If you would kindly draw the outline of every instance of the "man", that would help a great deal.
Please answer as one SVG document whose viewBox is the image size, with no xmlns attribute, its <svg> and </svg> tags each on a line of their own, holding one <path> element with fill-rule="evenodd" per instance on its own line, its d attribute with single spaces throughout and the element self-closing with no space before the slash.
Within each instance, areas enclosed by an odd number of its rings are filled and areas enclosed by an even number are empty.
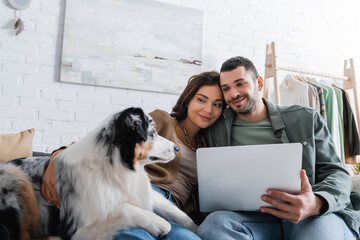
<svg viewBox="0 0 360 240">
<path fill-rule="evenodd" d="M 200 237 L 207 240 L 246 239 L 337 239 L 354 239 L 359 235 L 360 212 L 360 195 L 351 191 L 352 185 L 349 175 L 342 165 L 335 151 L 334 144 L 322 117 L 315 110 L 306 107 L 296 106 L 283 107 L 274 105 L 261 97 L 259 93 L 263 87 L 263 80 L 258 74 L 256 69 L 251 61 L 242 57 L 234 57 L 224 62 L 221 68 L 220 81 L 225 100 L 229 106 L 224 112 L 222 117 L 206 132 L 209 147 L 219 146 L 299 142 L 303 144 L 303 169 L 300 174 L 302 183 L 300 193 L 296 195 L 289 194 L 281 191 L 269 190 L 261 199 L 274 207 L 261 207 L 259 212 L 240 212 L 220 211 L 210 214 L 200 226 L 198 232 Z"/>
</svg>

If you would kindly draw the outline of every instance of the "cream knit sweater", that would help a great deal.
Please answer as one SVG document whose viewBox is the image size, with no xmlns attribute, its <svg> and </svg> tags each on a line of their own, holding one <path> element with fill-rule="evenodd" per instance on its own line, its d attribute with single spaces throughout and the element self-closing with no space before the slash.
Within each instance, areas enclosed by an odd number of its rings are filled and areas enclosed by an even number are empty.
<svg viewBox="0 0 360 240">
<path fill-rule="evenodd" d="M 146 170 L 150 178 L 152 183 L 169 183 L 173 182 L 176 176 L 180 164 L 180 160 L 181 152 L 179 151 L 175 159 L 165 164 L 160 163 L 156 164 L 147 165 Z M 178 144 L 177 136 L 175 131 L 177 123 L 177 120 L 165 111 L 161 110 L 155 110 L 149 114 L 153 119 L 155 123 L 158 134 L 163 137 L 177 144 Z"/>
</svg>

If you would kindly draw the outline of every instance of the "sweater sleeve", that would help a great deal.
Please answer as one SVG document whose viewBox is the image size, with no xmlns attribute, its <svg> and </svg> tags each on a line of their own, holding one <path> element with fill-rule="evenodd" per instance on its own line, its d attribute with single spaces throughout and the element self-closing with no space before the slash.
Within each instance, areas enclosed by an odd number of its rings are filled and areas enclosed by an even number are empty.
<svg viewBox="0 0 360 240">
<path fill-rule="evenodd" d="M 173 182 L 177 174 L 180 163 L 180 158 L 181 152 L 180 154 L 180 150 L 175 158 L 175 159 L 167 163 L 163 163 L 151 164 L 146 166 L 146 170 L 150 179 L 152 183 L 169 183 Z M 177 138 L 175 130 L 176 123 L 176 119 L 170 116 L 166 111 L 160 110 L 155 110 L 149 114 L 153 119 L 155 123 L 156 129 L 159 135 L 177 144 Z"/>
</svg>

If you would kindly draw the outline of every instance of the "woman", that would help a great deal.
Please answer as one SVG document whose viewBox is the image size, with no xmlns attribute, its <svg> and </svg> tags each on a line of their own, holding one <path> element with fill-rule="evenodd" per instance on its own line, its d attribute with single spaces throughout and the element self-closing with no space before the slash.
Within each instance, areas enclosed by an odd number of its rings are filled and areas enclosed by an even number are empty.
<svg viewBox="0 0 360 240">
<path fill-rule="evenodd" d="M 158 191 L 180 208 L 184 210 L 185 204 L 189 212 L 196 209 L 196 203 L 186 205 L 186 203 L 197 185 L 197 174 L 195 152 L 197 148 L 205 146 L 203 134 L 203 130 L 215 122 L 220 116 L 225 106 L 225 104 L 220 87 L 219 73 L 212 71 L 192 76 L 183 92 L 180 96 L 170 115 L 166 112 L 161 110 L 156 110 L 150 113 L 151 116 L 155 122 L 158 134 L 177 144 L 181 148 L 175 159 L 166 164 L 155 164 L 147 166 L 147 171 L 153 185 L 154 190 Z M 54 166 L 51 164 L 45 174 L 43 180 L 42 191 L 45 197 L 59 206 L 54 185 Z M 133 228 L 120 232 L 113 239 L 154 239 L 146 230 L 139 228 Z M 171 223 L 172 228 L 167 237 L 170 239 L 200 239 L 196 235 L 178 224 Z M 190 199 L 194 199 L 193 195 Z"/>
</svg>

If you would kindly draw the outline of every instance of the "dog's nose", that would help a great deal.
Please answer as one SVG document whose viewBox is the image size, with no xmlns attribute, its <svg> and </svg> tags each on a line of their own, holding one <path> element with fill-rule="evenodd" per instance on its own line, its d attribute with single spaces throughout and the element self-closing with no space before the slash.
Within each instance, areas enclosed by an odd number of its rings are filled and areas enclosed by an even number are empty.
<svg viewBox="0 0 360 240">
<path fill-rule="evenodd" d="M 174 149 L 174 150 L 176 154 L 179 150 L 179 147 L 176 145 L 175 144 Z"/>
</svg>

